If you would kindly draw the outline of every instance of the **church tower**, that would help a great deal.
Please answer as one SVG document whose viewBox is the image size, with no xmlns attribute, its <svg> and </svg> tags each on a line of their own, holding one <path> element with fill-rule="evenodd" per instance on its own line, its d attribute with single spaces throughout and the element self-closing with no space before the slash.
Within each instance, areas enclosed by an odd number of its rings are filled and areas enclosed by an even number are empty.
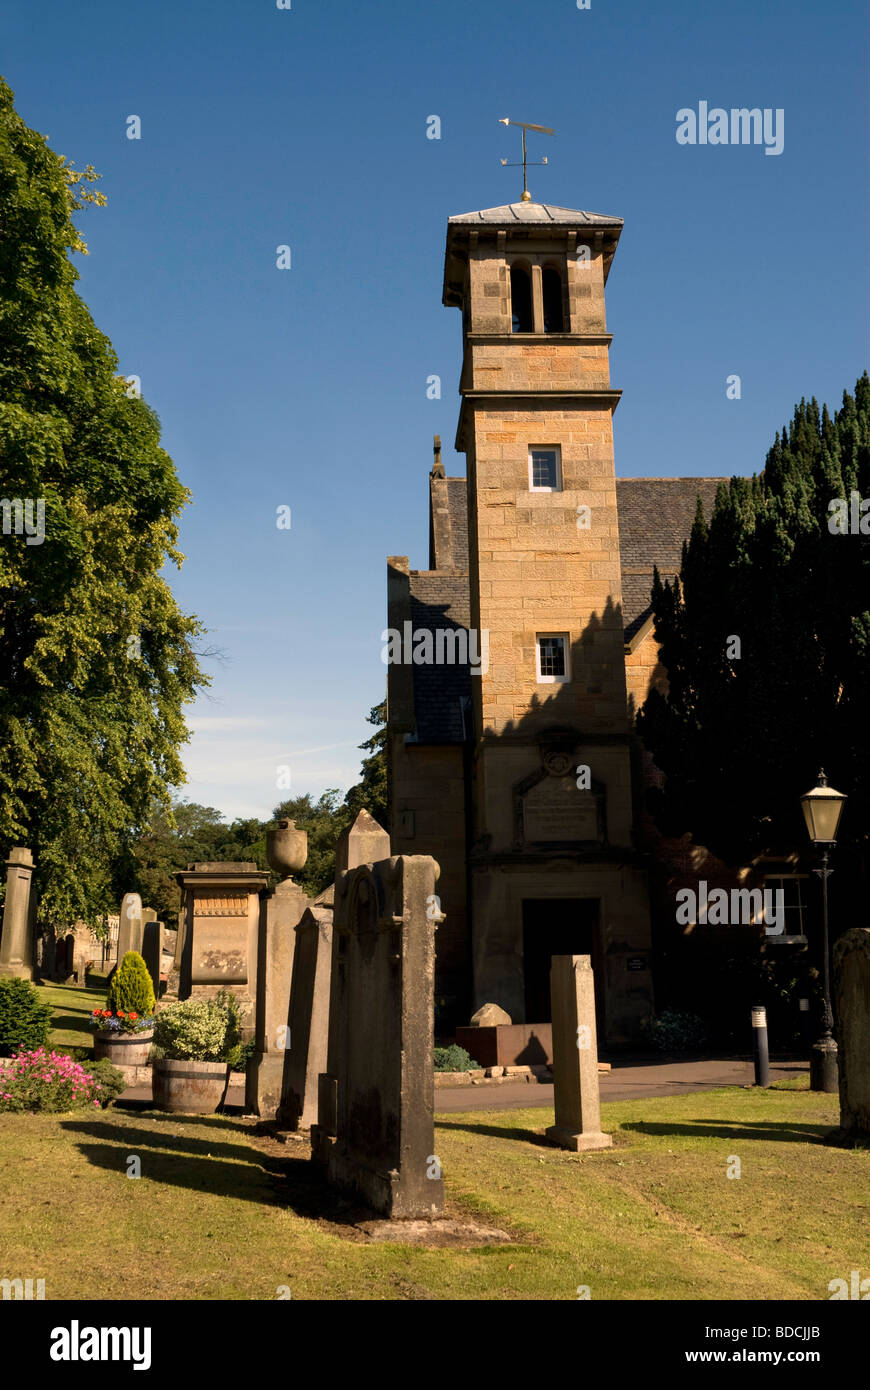
<svg viewBox="0 0 870 1390">
<path fill-rule="evenodd" d="M 622 226 L 620 219 L 527 201 L 449 218 L 443 302 L 462 311 L 463 360 L 456 448 L 467 457 L 469 627 L 483 659 L 471 674 L 471 705 L 468 888 L 474 999 L 501 1003 L 517 1021 L 549 1018 L 549 963 L 551 954 L 588 953 L 593 957 L 602 1036 L 615 1043 L 637 1036 L 640 1020 L 651 1008 L 649 913 L 646 882 L 633 842 L 631 732 L 627 709 L 624 632 L 612 419 L 621 392 L 611 387 L 604 290 Z"/>
</svg>

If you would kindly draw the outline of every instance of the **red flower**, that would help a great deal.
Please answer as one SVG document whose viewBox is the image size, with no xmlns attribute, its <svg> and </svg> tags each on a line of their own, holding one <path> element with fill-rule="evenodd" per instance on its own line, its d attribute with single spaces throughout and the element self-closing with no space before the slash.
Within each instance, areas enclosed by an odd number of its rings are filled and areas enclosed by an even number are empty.
<svg viewBox="0 0 870 1390">
<path fill-rule="evenodd" d="M 138 1013 L 134 1012 L 129 1012 L 129 1020 L 133 1021 L 137 1020 L 139 1017 Z"/>
</svg>

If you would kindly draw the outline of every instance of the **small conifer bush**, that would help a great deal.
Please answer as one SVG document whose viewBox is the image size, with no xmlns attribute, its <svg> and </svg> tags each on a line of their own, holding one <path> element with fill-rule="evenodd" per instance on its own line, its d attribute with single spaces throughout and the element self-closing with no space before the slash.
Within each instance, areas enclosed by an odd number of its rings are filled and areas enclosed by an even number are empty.
<svg viewBox="0 0 870 1390">
<path fill-rule="evenodd" d="M 114 1012 L 122 1011 L 126 1013 L 135 1012 L 141 1015 L 151 1015 L 155 1007 L 155 999 L 152 982 L 143 958 L 138 952 L 130 951 L 125 954 L 110 983 L 107 1000 L 107 1007 Z"/>
<path fill-rule="evenodd" d="M 38 989 L 25 979 L 11 977 L 0 979 L 0 1056 L 10 1056 L 19 1051 L 34 1051 L 44 1047 L 48 1040 L 51 1012 L 51 1006 L 40 999 Z"/>
</svg>

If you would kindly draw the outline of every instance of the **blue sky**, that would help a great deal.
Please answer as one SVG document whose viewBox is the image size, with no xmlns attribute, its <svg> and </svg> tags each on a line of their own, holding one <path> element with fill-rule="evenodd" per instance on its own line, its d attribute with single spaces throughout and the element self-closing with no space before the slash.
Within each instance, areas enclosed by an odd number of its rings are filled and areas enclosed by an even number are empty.
<svg viewBox="0 0 870 1390">
<path fill-rule="evenodd" d="M 204 620 L 224 660 L 209 662 L 214 684 L 192 709 L 185 795 L 234 815 L 266 814 L 283 797 L 278 770 L 289 766 L 292 794 L 356 782 L 366 714 L 383 696 L 386 554 L 410 554 L 412 568 L 427 565 L 427 481 L 433 432 L 443 435 L 447 472 L 465 472 L 452 447 L 459 403 L 460 317 L 440 304 L 446 217 L 515 200 L 522 183 L 498 161 L 517 158 L 518 134 L 496 124 L 502 115 L 556 127 L 529 149 L 550 165 L 529 171 L 534 198 L 626 218 L 607 289 L 613 383 L 625 391 L 614 422 L 619 475 L 732 474 L 759 470 L 772 437 L 802 394 L 835 404 L 864 368 L 868 309 L 867 9 L 855 0 L 736 0 L 727 6 L 688 0 L 595 0 L 582 12 L 573 0 L 441 0 L 441 4 L 296 0 L 284 11 L 272 0 L 91 0 L 80 6 L 5 0 L 0 26 L 2 69 L 22 116 L 66 156 L 98 167 L 109 206 L 80 217 L 91 255 L 79 261 L 81 294 L 162 421 L 164 442 L 194 499 L 182 522 L 183 571 L 171 579 L 180 604 Z M 768 157 L 760 146 L 678 146 L 675 112 L 704 100 L 712 106 L 784 109 L 784 152 Z M 726 400 L 725 377 L 740 374 L 742 399 Z M 141 117 L 142 139 L 126 139 L 128 115 Z M 441 140 L 426 139 L 427 116 L 441 117 Z M 291 246 L 292 269 L 276 269 L 278 246 Z M 442 399 L 426 399 L 429 375 L 441 376 Z M 290 530 L 275 526 L 279 506 L 291 507 Z"/>
</svg>

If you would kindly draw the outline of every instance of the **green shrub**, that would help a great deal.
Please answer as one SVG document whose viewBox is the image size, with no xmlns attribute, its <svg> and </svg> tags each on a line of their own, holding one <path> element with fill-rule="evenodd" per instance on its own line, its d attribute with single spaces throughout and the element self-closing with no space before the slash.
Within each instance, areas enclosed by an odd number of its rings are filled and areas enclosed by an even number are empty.
<svg viewBox="0 0 870 1390">
<path fill-rule="evenodd" d="M 650 1031 L 653 1043 L 660 1052 L 675 1052 L 694 1051 L 703 1047 L 707 1041 L 707 1031 L 703 1019 L 692 1013 L 669 1009 L 664 1011 L 655 1018 Z"/>
<path fill-rule="evenodd" d="M 135 1012 L 144 1016 L 152 1015 L 155 1005 L 155 1000 L 152 982 L 143 957 L 137 952 L 129 951 L 124 956 L 109 985 L 107 1004 L 108 1008 L 113 1011 Z"/>
<path fill-rule="evenodd" d="M 191 999 L 167 1006 L 156 1013 L 154 1025 L 154 1047 L 156 1056 L 174 1060 L 188 1060 L 224 1062 L 235 1068 L 242 1057 L 241 1027 L 238 1006 L 233 994 L 223 990 L 215 999 Z"/>
<path fill-rule="evenodd" d="M 436 1072 L 464 1072 L 477 1069 L 478 1065 L 464 1048 L 454 1044 L 447 1047 L 435 1047 L 434 1052 L 434 1068 Z"/>
<path fill-rule="evenodd" d="M 27 980 L 18 978 L 1 978 L 0 983 L 0 1056 L 9 1056 L 20 1050 L 34 1051 L 47 1045 L 51 1016 L 51 1005 L 40 1000 L 38 989 Z"/>
<path fill-rule="evenodd" d="M 98 1095 L 102 1108 L 108 1108 L 126 1088 L 128 1083 L 123 1073 L 107 1059 L 101 1059 L 95 1062 L 83 1062 L 84 1069 L 101 1088 Z"/>
<path fill-rule="evenodd" d="M 249 1061 L 253 1056 L 256 1050 L 256 1043 L 254 1039 L 250 1040 L 241 1044 L 238 1048 L 233 1050 L 239 1055 L 231 1064 L 233 1071 L 240 1072 L 245 1072 Z"/>
</svg>

